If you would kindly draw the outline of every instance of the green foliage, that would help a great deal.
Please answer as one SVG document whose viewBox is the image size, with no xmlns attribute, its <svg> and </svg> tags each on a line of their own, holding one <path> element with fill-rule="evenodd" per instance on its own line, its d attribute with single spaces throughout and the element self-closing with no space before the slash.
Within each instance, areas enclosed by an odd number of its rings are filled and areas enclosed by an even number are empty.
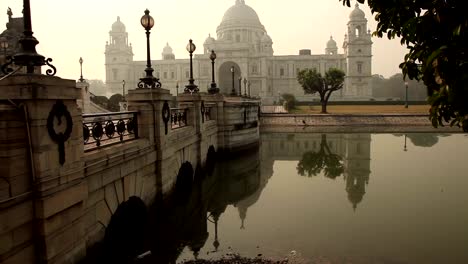
<svg viewBox="0 0 468 264">
<path fill-rule="evenodd" d="M 285 93 L 286 94 L 282 94 L 281 97 L 280 103 L 285 106 L 286 110 L 291 110 L 296 109 L 296 106 L 298 102 L 293 94 Z"/>
<path fill-rule="evenodd" d="M 406 96 L 405 86 L 405 82 L 404 77 L 402 73 L 398 73 L 387 79 L 382 76 L 377 75 L 373 75 L 371 81 L 372 93 L 373 97 L 380 98 L 400 98 L 401 101 L 404 101 Z M 428 96 L 427 92 L 427 88 L 422 81 L 412 80 L 408 80 L 408 101 L 426 101 Z"/>
<path fill-rule="evenodd" d="M 299 83 L 302 87 L 306 94 L 312 94 L 319 93 L 320 99 L 322 106 L 322 113 L 326 113 L 326 107 L 329 99 L 332 93 L 343 88 L 345 74 L 341 69 L 330 68 L 326 73 L 324 78 L 322 75 L 314 69 L 307 69 L 301 70 L 298 74 L 297 78 Z"/>
<path fill-rule="evenodd" d="M 103 96 L 94 96 L 96 97 L 91 97 L 91 101 L 96 104 L 106 109 L 107 109 L 109 100 L 107 97 Z"/>
<path fill-rule="evenodd" d="M 123 96 L 120 94 L 113 94 L 109 99 L 108 107 L 107 109 L 113 112 L 118 112 L 120 111 L 120 107 L 119 103 L 123 101 Z"/>
<path fill-rule="evenodd" d="M 309 176 L 307 177 L 315 176 L 324 171 L 324 175 L 329 178 L 334 179 L 340 176 L 344 171 L 344 166 L 342 157 L 336 154 L 332 153 L 327 143 L 326 134 L 322 134 L 320 149 L 318 152 L 314 152 L 310 151 L 303 154 L 302 160 L 298 162 L 297 169 L 298 173 L 302 176 Z"/>
<path fill-rule="evenodd" d="M 432 122 L 435 127 L 448 123 L 463 127 L 463 131 L 468 131 L 468 57 L 467 49 L 468 45 L 468 18 L 465 7 L 467 1 L 455 0 L 435 0 L 431 1 L 423 0 L 368 0 L 367 2 L 378 24 L 374 35 L 380 37 L 386 36 L 390 39 L 400 37 L 402 45 L 407 45 L 408 51 L 400 67 L 405 77 L 417 80 L 423 80 L 428 89 L 429 95 L 428 101 L 431 105 L 430 116 Z M 351 0 L 338 0 L 349 6 Z M 366 0 L 356 0 L 363 4 Z"/>
</svg>

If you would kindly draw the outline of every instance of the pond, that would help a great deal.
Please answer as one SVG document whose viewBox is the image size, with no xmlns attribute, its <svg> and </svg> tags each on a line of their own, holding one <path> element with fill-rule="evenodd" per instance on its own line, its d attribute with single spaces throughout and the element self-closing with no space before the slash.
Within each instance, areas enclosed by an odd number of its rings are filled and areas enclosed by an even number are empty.
<svg viewBox="0 0 468 264">
<path fill-rule="evenodd" d="M 229 253 L 237 253 L 246 257 L 262 257 L 280 260 L 286 258 L 302 263 L 468 263 L 468 137 L 461 134 L 347 134 L 269 133 L 261 135 L 261 145 L 258 150 L 243 153 L 226 161 L 218 162 L 205 176 L 197 178 L 190 188 L 178 186 L 180 190 L 171 201 L 155 209 L 151 229 L 150 249 L 153 253 L 141 263 L 172 263 L 195 259 L 217 259 Z"/>
</svg>

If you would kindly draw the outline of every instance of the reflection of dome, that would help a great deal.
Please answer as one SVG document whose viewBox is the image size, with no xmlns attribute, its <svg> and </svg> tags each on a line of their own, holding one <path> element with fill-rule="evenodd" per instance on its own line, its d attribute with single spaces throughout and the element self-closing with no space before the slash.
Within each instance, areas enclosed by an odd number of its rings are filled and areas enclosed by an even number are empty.
<svg viewBox="0 0 468 264">
<path fill-rule="evenodd" d="M 337 48 L 337 44 L 335 40 L 334 41 L 332 36 L 330 36 L 330 39 L 327 43 L 327 48 L 332 49 Z"/>
<path fill-rule="evenodd" d="M 226 11 L 222 20 L 221 24 L 241 22 L 242 23 L 246 23 L 258 26 L 259 25 L 261 25 L 259 18 L 257 14 L 252 8 L 247 5 L 246 5 L 244 0 L 237 0 L 235 5 L 230 8 Z"/>
<path fill-rule="evenodd" d="M 365 20 L 365 13 L 360 9 L 358 4 L 356 4 L 355 7 L 355 9 L 351 12 L 349 17 L 351 21 L 352 20 Z"/>
<path fill-rule="evenodd" d="M 112 24 L 112 31 L 115 32 L 119 32 L 124 33 L 126 32 L 126 28 L 124 24 L 120 21 L 120 17 L 118 15 L 117 20 L 117 21 Z"/>
</svg>

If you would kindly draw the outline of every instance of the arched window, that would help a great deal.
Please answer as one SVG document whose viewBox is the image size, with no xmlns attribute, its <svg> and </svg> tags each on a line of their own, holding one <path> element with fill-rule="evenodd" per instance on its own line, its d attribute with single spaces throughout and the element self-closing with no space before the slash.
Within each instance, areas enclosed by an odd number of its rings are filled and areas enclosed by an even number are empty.
<svg viewBox="0 0 468 264">
<path fill-rule="evenodd" d="M 360 35 L 361 37 L 361 27 L 360 26 L 356 26 L 355 31 L 355 35 L 359 37 Z"/>
</svg>

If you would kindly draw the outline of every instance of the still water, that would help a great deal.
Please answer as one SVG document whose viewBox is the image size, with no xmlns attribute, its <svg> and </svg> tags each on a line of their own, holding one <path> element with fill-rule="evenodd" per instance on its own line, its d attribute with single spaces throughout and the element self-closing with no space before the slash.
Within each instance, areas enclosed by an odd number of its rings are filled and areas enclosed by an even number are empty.
<svg viewBox="0 0 468 264">
<path fill-rule="evenodd" d="M 227 162 L 218 163 L 205 177 L 195 180 L 189 196 L 185 190 L 169 204 L 157 210 L 156 223 L 153 230 L 152 255 L 145 263 L 170 263 L 199 258 L 207 259 L 218 258 L 227 253 L 234 252 L 250 257 L 262 256 L 267 258 L 282 259 L 286 257 L 308 263 L 468 263 L 468 137 L 461 134 L 293 134 L 271 133 L 262 135 L 259 150 L 243 154 Z"/>
</svg>

